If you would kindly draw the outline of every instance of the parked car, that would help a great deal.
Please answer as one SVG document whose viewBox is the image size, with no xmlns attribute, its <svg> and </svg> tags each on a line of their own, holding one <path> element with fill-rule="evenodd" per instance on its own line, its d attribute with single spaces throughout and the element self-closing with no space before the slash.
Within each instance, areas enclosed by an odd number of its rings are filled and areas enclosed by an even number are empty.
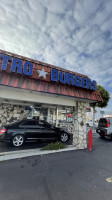
<svg viewBox="0 0 112 200">
<path fill-rule="evenodd" d="M 106 136 L 110 138 L 112 141 L 112 119 L 104 118 L 100 118 L 97 129 L 96 128 L 96 132 L 102 137 L 105 137 Z"/>
<path fill-rule="evenodd" d="M 6 142 L 10 142 L 13 146 L 17 147 L 22 146 L 25 142 L 29 141 L 40 140 L 59 140 L 64 143 L 67 142 L 70 137 L 70 133 L 66 130 L 65 129 L 53 126 L 47 122 L 43 120 L 31 120 L 26 119 L 7 125 L 3 126 L 0 131 L 0 141 Z"/>
</svg>

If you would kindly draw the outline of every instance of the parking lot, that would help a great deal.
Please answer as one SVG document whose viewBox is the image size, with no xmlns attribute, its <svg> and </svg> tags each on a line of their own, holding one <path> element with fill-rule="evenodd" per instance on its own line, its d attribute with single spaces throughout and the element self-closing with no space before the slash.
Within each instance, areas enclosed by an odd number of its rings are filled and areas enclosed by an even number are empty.
<svg viewBox="0 0 112 200">
<path fill-rule="evenodd" d="M 112 176 L 112 172 L 111 168 L 112 164 L 111 156 L 112 148 L 112 142 L 108 139 L 102 139 L 95 133 L 93 136 L 93 148 L 91 153 L 87 149 L 83 150 L 72 151 L 46 155 L 40 156 L 33 156 L 20 159 L 16 159 L 7 161 L 0 162 L 1 179 L 0 195 L 0 199 L 5 200 L 16 200 L 25 199 L 58 200 L 56 199 L 63 200 L 73 199 L 88 200 L 86 199 L 97 200 L 101 199 L 104 200 L 112 200 L 112 183 L 107 182 Z M 42 144 L 26 144 L 23 148 L 35 148 Z"/>
</svg>

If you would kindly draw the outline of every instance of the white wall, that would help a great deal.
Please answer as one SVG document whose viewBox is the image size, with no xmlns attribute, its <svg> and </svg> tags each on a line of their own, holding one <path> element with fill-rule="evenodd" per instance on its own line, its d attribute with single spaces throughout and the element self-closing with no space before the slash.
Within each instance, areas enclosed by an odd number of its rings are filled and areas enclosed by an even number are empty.
<svg viewBox="0 0 112 200">
<path fill-rule="evenodd" d="M 72 106 L 75 106 L 76 104 L 74 98 L 58 95 L 49 94 L 36 92 L 34 91 L 27 90 L 15 88 L 3 86 L 0 86 L 0 102 L 6 103 L 10 103 L 10 102 L 18 104 L 27 105 L 27 104 L 32 105 L 34 105 L 38 103 L 52 104 L 55 105 Z"/>
</svg>

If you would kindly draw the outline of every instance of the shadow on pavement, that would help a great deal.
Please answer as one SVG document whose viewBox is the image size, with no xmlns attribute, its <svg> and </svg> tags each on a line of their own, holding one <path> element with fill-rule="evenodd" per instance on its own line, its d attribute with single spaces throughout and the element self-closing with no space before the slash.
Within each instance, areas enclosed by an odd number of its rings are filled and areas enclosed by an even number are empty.
<svg viewBox="0 0 112 200">
<path fill-rule="evenodd" d="M 47 145 L 49 143 L 47 142 L 48 143 L 42 142 L 35 142 L 29 143 L 29 142 L 24 144 L 23 146 L 19 147 L 14 147 L 10 145 L 12 144 L 8 143 L 2 143 L 1 141 L 0 146 L 0 153 L 3 152 L 15 151 L 20 150 L 25 150 L 30 149 L 41 148 Z"/>
</svg>

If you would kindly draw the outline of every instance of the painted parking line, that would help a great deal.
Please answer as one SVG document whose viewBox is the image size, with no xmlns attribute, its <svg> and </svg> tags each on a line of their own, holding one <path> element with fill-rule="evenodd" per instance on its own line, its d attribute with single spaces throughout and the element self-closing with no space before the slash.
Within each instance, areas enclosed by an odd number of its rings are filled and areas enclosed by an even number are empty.
<svg viewBox="0 0 112 200">
<path fill-rule="evenodd" d="M 109 183 L 112 183 L 112 177 L 108 178 L 105 180 Z"/>
</svg>

